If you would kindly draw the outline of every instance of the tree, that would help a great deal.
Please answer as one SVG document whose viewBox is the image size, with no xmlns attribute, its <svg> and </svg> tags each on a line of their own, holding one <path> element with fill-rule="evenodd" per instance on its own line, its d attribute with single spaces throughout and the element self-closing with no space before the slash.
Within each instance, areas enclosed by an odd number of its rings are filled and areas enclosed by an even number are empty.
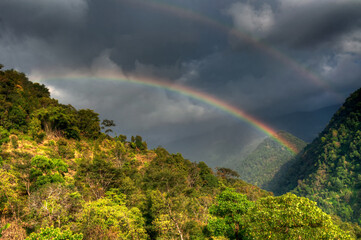
<svg viewBox="0 0 361 240">
<path fill-rule="evenodd" d="M 124 146 L 123 142 L 117 139 L 115 143 L 115 146 L 113 150 L 112 149 L 115 158 L 117 162 L 119 167 L 121 167 L 124 155 L 125 155 L 126 151 L 125 147 Z"/>
<path fill-rule="evenodd" d="M 32 184 L 31 188 L 35 189 L 40 187 L 48 183 L 64 183 L 64 175 L 68 170 L 68 166 L 63 160 L 59 159 L 51 159 L 45 156 L 37 155 L 31 159 L 30 180 Z"/>
<path fill-rule="evenodd" d="M 59 228 L 49 227 L 45 228 L 42 228 L 39 233 L 33 233 L 27 238 L 25 240 L 72 240 L 81 240 L 83 239 L 83 235 L 81 234 L 73 234 L 72 231 L 68 230 L 63 231 Z"/>
<path fill-rule="evenodd" d="M 249 201 L 245 195 L 236 192 L 232 189 L 228 188 L 217 196 L 215 204 L 210 207 L 209 212 L 212 215 L 208 222 L 207 228 L 210 232 L 212 236 L 225 236 L 231 239 L 241 239 L 245 232 L 245 224 L 243 219 L 248 210 L 254 206 L 253 202 Z"/>
<path fill-rule="evenodd" d="M 16 190 L 17 184 L 17 178 L 11 173 L 7 171 L 0 168 L 0 208 L 1 212 L 5 213 L 9 211 L 10 212 L 16 217 L 17 204 L 19 200 L 19 198 L 18 194 Z"/>
<path fill-rule="evenodd" d="M 216 171 L 217 176 L 218 176 L 225 179 L 230 179 L 239 178 L 239 174 L 235 171 L 231 169 L 222 167 L 218 167 L 216 168 L 217 172 Z"/>
<path fill-rule="evenodd" d="M 142 151 L 147 150 L 147 143 L 144 141 L 143 141 L 141 136 L 138 135 L 134 137 L 133 135 L 131 138 L 131 140 L 133 144 L 130 145 L 134 148 L 136 148 Z"/>
<path fill-rule="evenodd" d="M 40 227 L 49 226 L 63 227 L 69 224 L 73 224 L 76 215 L 79 210 L 80 212 L 81 206 L 83 201 L 80 194 L 72 189 L 58 183 L 54 183 L 52 184 L 48 184 L 34 192 L 29 196 L 28 201 L 27 216 L 32 216 L 31 219 L 33 221 L 27 221 L 27 227 L 30 228 L 36 229 Z M 30 220 L 28 217 L 26 220 Z"/>
<path fill-rule="evenodd" d="M 316 235 L 318 239 L 351 239 L 348 233 L 344 232 L 332 222 L 331 217 L 316 206 L 316 203 L 306 198 L 300 197 L 290 193 L 288 193 L 279 197 L 268 197 L 259 199 L 256 204 L 247 214 L 244 219 L 246 229 L 245 236 L 251 239 L 314 239 Z"/>
<path fill-rule="evenodd" d="M 105 133 L 107 134 L 108 133 L 113 132 L 111 128 L 110 130 L 111 127 L 115 127 L 116 125 L 113 120 L 104 119 L 101 124 L 102 125 L 101 129 L 105 129 Z"/>
<path fill-rule="evenodd" d="M 75 176 L 76 182 L 78 185 L 82 185 L 85 189 L 89 189 L 91 191 L 93 198 L 98 199 L 104 196 L 109 189 L 119 185 L 121 181 L 121 172 L 118 168 L 114 167 L 112 163 L 100 158 L 95 158 L 91 163 L 86 160 L 82 160 L 79 164 L 77 172 Z"/>
<path fill-rule="evenodd" d="M 83 206 L 83 210 L 78 222 L 79 227 L 87 239 L 147 239 L 146 232 L 144 226 L 144 220 L 139 209 L 134 207 L 130 209 L 127 208 L 124 201 L 124 197 L 109 196 L 111 197 L 102 198 L 92 202 L 87 203 Z"/>
<path fill-rule="evenodd" d="M 78 111 L 78 127 L 82 135 L 89 138 L 95 138 L 99 136 L 100 130 L 100 125 L 99 114 L 94 112 L 93 110 L 87 109 L 82 109 Z"/>
<path fill-rule="evenodd" d="M 46 108 L 42 108 L 37 110 L 33 113 L 32 117 L 35 117 L 41 121 L 41 126 L 44 131 L 49 132 L 54 132 L 58 134 L 63 135 L 68 138 L 79 139 L 79 130 L 77 126 L 77 121 L 76 110 L 71 106 L 58 105 L 60 106 L 50 106 Z"/>
</svg>

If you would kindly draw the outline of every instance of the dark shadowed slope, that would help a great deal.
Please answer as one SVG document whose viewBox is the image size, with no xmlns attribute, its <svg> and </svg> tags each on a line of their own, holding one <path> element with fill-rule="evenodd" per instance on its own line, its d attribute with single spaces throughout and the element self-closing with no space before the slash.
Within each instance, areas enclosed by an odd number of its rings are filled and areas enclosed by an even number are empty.
<svg viewBox="0 0 361 240">
<path fill-rule="evenodd" d="M 360 213 L 361 213 L 361 150 L 361 88 L 350 96 L 339 110 L 336 112 L 327 126 L 313 142 L 305 148 L 304 152 L 292 165 L 288 167 L 288 171 L 277 192 L 279 194 L 292 190 L 299 195 L 307 197 L 318 202 L 319 206 L 329 213 L 337 214 L 345 220 L 361 221 Z"/>
</svg>

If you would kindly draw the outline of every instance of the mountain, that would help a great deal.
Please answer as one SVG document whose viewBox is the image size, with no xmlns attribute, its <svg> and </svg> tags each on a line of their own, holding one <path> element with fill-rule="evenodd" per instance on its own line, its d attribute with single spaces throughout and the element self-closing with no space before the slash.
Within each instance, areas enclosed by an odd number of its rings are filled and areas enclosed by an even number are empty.
<svg viewBox="0 0 361 240">
<path fill-rule="evenodd" d="M 166 145 L 167 149 L 173 152 L 181 152 L 186 158 L 198 161 L 202 161 L 211 167 L 228 166 L 227 162 L 232 161 L 236 158 L 247 155 L 251 151 L 263 140 L 263 135 L 258 130 L 251 128 L 247 125 L 241 123 L 237 124 L 232 124 L 224 126 L 220 126 L 209 131 L 203 133 L 191 135 L 191 136 L 171 142 Z"/>
<path fill-rule="evenodd" d="M 259 144 L 256 149 L 246 156 L 233 161 L 233 162 L 226 166 L 229 167 L 233 166 L 233 167 L 239 174 L 241 179 L 245 180 L 245 181 L 256 185 L 264 189 L 271 191 L 275 190 L 275 186 L 271 185 L 270 182 L 282 166 L 289 161 L 294 157 L 294 153 L 287 149 L 274 139 L 268 137 Z M 278 133 L 284 139 L 291 143 L 300 152 L 306 145 L 306 143 L 300 139 L 286 132 L 282 131 Z"/>
<path fill-rule="evenodd" d="M 49 92 L 45 86 L 30 82 L 25 75 L 13 70 L 0 71 L 0 172 L 0 239 L 67 239 L 71 240 L 92 239 L 217 239 L 263 239 L 267 238 L 280 239 L 306 239 L 310 236 L 321 236 L 325 239 L 352 239 L 355 235 L 354 227 L 342 222 L 332 220 L 330 216 L 323 212 L 310 200 L 291 194 L 275 197 L 270 193 L 239 179 L 233 169 L 219 168 L 216 173 L 203 162 L 195 163 L 185 159 L 180 153 L 172 154 L 163 148 L 149 149 L 141 136 L 132 137 L 129 142 L 124 135 L 112 137 L 100 131 L 101 127 L 97 113 L 88 109 L 78 110 L 70 105 L 64 105 L 49 97 Z M 113 125 L 110 119 L 101 124 L 109 129 Z"/>
<path fill-rule="evenodd" d="M 291 164 L 287 167 L 288 171 L 283 180 L 279 182 L 280 186 L 277 193 L 281 194 L 291 190 L 300 196 L 304 196 L 317 202 L 319 206 L 327 212 L 332 214 L 336 214 L 345 220 L 359 222 L 361 222 L 361 137 L 361 88 L 350 96 L 334 115 L 326 127 L 312 143 L 307 146 L 302 154 Z"/>
<path fill-rule="evenodd" d="M 245 157 L 249 154 L 264 140 L 264 136 L 260 134 L 257 130 L 251 128 L 247 125 L 243 125 L 239 124 L 232 124 L 216 127 L 209 131 L 201 133 L 193 134 L 185 138 L 179 139 L 175 141 L 164 143 L 164 145 L 170 152 L 181 152 L 186 158 L 199 161 L 203 161 L 208 165 L 212 167 L 223 166 L 233 168 L 233 163 L 242 162 Z M 311 111 L 296 112 L 280 116 L 276 118 L 267 120 L 276 129 L 281 129 L 309 143 L 318 136 L 330 119 L 340 106 L 339 104 Z M 247 178 L 254 183 L 251 179 Z"/>
</svg>

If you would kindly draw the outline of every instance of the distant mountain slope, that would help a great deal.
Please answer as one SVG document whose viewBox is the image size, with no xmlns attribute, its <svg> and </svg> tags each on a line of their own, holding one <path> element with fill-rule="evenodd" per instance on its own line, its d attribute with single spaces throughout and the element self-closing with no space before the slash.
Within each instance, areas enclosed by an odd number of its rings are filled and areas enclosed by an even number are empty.
<svg viewBox="0 0 361 240">
<path fill-rule="evenodd" d="M 291 194 L 276 198 L 264 190 L 238 179 L 236 174 L 230 169 L 218 169 L 216 174 L 203 162 L 195 163 L 183 158 L 181 154 L 171 154 L 161 147 L 150 150 L 140 136 L 132 137 L 129 142 L 124 135 L 113 137 L 100 132 L 98 114 L 90 110 L 77 110 L 70 105 L 63 105 L 50 98 L 46 87 L 29 82 L 24 75 L 12 70 L 0 71 L 0 141 L 0 238 L 5 240 L 10 239 L 139 239 L 200 239 L 246 239 L 263 239 L 270 236 L 274 239 L 295 238 L 294 236 L 328 236 L 323 239 L 350 239 L 350 234 L 355 235 L 355 228 L 335 222 L 312 202 Z M 294 212 L 298 214 L 295 229 Z M 282 225 L 273 226 L 281 220 Z"/>
<path fill-rule="evenodd" d="M 256 185 L 262 188 L 270 191 L 274 190 L 274 186 L 268 183 L 273 179 L 275 174 L 279 171 L 280 167 L 293 158 L 294 154 L 288 150 L 278 142 L 271 138 L 267 138 L 259 144 L 257 148 L 244 158 L 238 159 L 232 163 L 228 163 L 228 167 L 232 167 L 240 174 L 240 178 L 248 182 Z M 300 139 L 286 132 L 283 131 L 278 133 L 285 139 L 294 145 L 300 152 L 306 145 L 306 143 Z"/>
<path fill-rule="evenodd" d="M 233 159 L 245 156 L 249 153 L 248 149 L 252 150 L 264 139 L 263 134 L 256 129 L 252 128 L 245 124 L 240 123 L 238 124 L 232 124 L 215 128 L 210 131 L 199 134 L 195 134 L 179 140 L 165 144 L 165 147 L 172 152 L 181 152 L 183 156 L 193 161 L 197 161 L 198 162 L 203 161 L 210 167 L 225 167 L 229 161 L 233 162 Z M 258 144 L 254 146 L 253 142 Z"/>
<path fill-rule="evenodd" d="M 0 239 L 25 239 L 29 233 L 39 231 L 41 227 L 49 227 L 47 234 L 52 228 L 71 229 L 86 239 L 206 239 L 202 231 L 207 226 L 208 210 L 218 193 L 229 187 L 247 195 L 249 200 L 255 200 L 261 197 L 271 196 L 268 192 L 234 177 L 225 175 L 217 176 L 204 162 L 194 163 L 183 158 L 181 154 L 171 154 L 161 147 L 150 151 L 140 136 L 133 137 L 128 142 L 125 136 L 112 137 L 100 132 L 98 114 L 91 110 L 77 110 L 70 105 L 59 104 L 57 100 L 50 98 L 48 89 L 43 85 L 30 82 L 25 75 L 13 70 L 0 71 Z M 51 237 L 42 235 L 42 239 L 54 239 Z M 62 239 L 76 239 L 63 236 Z"/>
<path fill-rule="evenodd" d="M 339 215 L 343 220 L 361 221 L 361 125 L 361 88 L 350 96 L 343 105 L 332 118 L 328 125 L 312 143 L 306 147 L 304 153 L 287 169 L 289 169 L 279 189 L 279 195 L 292 189 L 297 194 L 301 196 L 305 196 L 317 202 L 326 212 Z"/>
<path fill-rule="evenodd" d="M 263 141 L 264 136 L 256 130 L 251 128 L 247 125 L 237 124 L 221 126 L 215 128 L 211 131 L 200 133 L 195 133 L 187 137 L 171 142 L 167 142 L 162 145 L 172 152 L 181 152 L 183 156 L 194 161 L 203 161 L 212 167 L 222 166 L 230 168 L 234 168 L 233 163 L 245 158 L 249 154 Z M 312 111 L 296 112 L 280 116 L 274 119 L 270 119 L 269 122 L 275 129 L 281 129 L 309 143 L 318 136 L 330 119 L 341 105 L 334 105 Z"/>
</svg>

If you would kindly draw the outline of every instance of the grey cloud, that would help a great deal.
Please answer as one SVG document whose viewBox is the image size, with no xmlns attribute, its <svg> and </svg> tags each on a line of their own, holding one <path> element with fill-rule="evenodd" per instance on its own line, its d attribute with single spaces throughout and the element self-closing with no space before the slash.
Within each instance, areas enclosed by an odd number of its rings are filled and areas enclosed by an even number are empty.
<svg viewBox="0 0 361 240">
<path fill-rule="evenodd" d="M 331 44 L 341 36 L 353 30 L 361 27 L 361 3 L 358 1 L 320 1 L 320 2 L 305 4 L 300 6 L 296 6 L 292 8 L 288 5 L 279 14 L 277 21 L 272 32 L 266 39 L 274 44 L 286 43 L 296 47 L 310 47 L 314 48 L 321 44 Z"/>
<path fill-rule="evenodd" d="M 342 100 L 336 100 L 332 92 L 313 82 L 305 72 L 310 72 L 329 85 L 333 92 L 344 97 L 359 87 L 360 71 L 360 28 L 361 8 L 358 1 L 310 0 L 237 1 L 233 0 L 166 0 L 162 1 L 134 0 L 66 0 L 62 1 L 50 0 L 2 0 L 0 4 L 0 63 L 38 76 L 69 75 L 78 73 L 95 74 L 105 72 L 120 72 L 125 75 L 168 80 L 208 93 L 265 121 L 281 114 L 309 110 L 334 104 L 339 104 Z M 225 126 L 235 122 L 227 114 L 199 101 L 166 91 L 108 81 L 44 82 L 51 87 L 52 94 L 63 102 L 72 104 L 77 107 L 95 109 L 102 117 L 113 119 L 118 123 L 117 132 L 132 135 L 139 134 L 148 139 L 154 139 L 155 145 L 200 135 L 205 137 L 217 127 Z M 226 26 L 232 26 L 232 20 L 235 27 L 260 40 L 265 47 L 250 43 L 228 32 Z M 277 51 L 291 62 L 280 61 L 279 56 L 272 54 L 272 50 Z M 215 27 L 212 21 L 224 24 L 222 29 Z M 194 11 L 200 15 L 186 15 L 187 11 Z M 152 3 L 164 4 L 160 7 Z"/>
<path fill-rule="evenodd" d="M 61 1 L 51 0 L 35 0 L 31 1 L 21 0 L 5 0 L 0 2 L 0 15 L 2 20 L 2 24 L 11 29 L 19 35 L 33 35 L 44 38 L 51 37 L 58 32 L 66 33 L 64 32 L 71 25 L 73 29 L 79 27 L 84 21 L 85 15 L 87 11 L 87 5 L 86 0 L 65 0 Z"/>
</svg>

